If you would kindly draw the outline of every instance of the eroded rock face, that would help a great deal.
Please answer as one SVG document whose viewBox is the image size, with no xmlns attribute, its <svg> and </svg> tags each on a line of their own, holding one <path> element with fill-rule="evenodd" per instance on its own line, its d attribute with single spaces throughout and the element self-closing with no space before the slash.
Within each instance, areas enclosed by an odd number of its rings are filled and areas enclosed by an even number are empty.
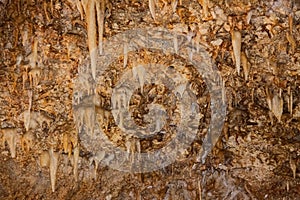
<svg viewBox="0 0 300 200">
<path fill-rule="evenodd" d="M 300 3 L 282 0 L 266 2 L 250 1 L 214 1 L 210 0 L 194 1 L 177 0 L 165 1 L 123 1 L 93 0 L 9 1 L 1 0 L 0 5 L 0 137 L 1 141 L 0 156 L 0 198 L 7 199 L 200 199 L 300 199 L 300 193 L 300 92 L 299 33 Z M 174 131 L 187 107 L 181 106 L 178 102 L 193 93 L 198 100 L 190 107 L 192 113 L 199 112 L 199 125 L 190 127 L 198 129 L 195 139 L 190 146 L 177 157 L 177 161 L 154 172 L 130 174 L 102 165 L 115 159 L 106 152 L 97 150 L 98 145 L 103 145 L 101 138 L 90 149 L 85 146 L 85 133 L 97 135 L 99 126 L 111 142 L 128 153 L 124 160 L 132 161 L 141 154 L 163 148 L 174 138 Z M 176 37 L 170 38 L 174 54 L 166 54 L 152 48 L 130 51 L 130 45 L 122 45 L 122 53 L 100 77 L 95 68 L 99 62 L 94 59 L 106 51 L 105 41 L 129 29 L 161 27 L 186 36 L 185 40 Z M 203 79 L 191 62 L 199 51 L 198 44 L 207 51 L 222 79 L 220 85 L 224 86 L 223 99 L 227 106 L 227 114 L 222 133 L 214 147 L 203 164 L 199 156 L 207 134 L 211 117 L 211 96 Z M 162 72 L 156 74 L 160 82 L 152 82 L 146 78 L 147 74 L 143 67 L 151 63 L 162 66 Z M 126 72 L 134 74 L 132 79 L 138 82 L 139 88 L 130 93 L 127 82 L 119 83 Z M 187 52 L 188 60 L 178 56 L 183 41 L 190 42 L 195 48 Z M 123 132 L 131 123 L 135 123 L 140 129 L 139 135 Z M 179 74 L 186 78 L 188 83 L 180 82 Z M 131 121 L 126 110 L 131 112 Z M 164 108 L 163 112 L 157 104 Z M 77 90 L 79 84 L 82 90 Z"/>
</svg>

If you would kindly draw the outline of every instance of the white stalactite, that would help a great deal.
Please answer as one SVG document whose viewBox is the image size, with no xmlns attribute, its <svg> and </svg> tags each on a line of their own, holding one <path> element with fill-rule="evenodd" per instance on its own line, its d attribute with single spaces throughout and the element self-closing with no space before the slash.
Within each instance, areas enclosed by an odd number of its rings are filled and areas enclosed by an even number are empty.
<svg viewBox="0 0 300 200">
<path fill-rule="evenodd" d="M 92 75 L 95 80 L 96 76 L 96 68 L 97 62 L 96 64 L 97 52 L 97 42 L 96 37 L 97 39 L 96 31 L 97 33 L 96 24 L 95 0 L 91 0 L 87 3 L 86 8 L 86 20 L 87 24 L 88 40 L 88 45 L 90 56 L 91 61 L 91 65 Z"/>
<path fill-rule="evenodd" d="M 55 153 L 52 146 L 49 151 L 50 163 L 50 177 L 52 192 L 56 191 L 55 190 L 56 182 L 56 178 L 57 172 L 59 161 L 59 155 L 56 151 Z"/>
<path fill-rule="evenodd" d="M 236 66 L 236 70 L 239 76 L 240 72 L 241 58 L 241 41 L 242 37 L 240 32 L 238 31 L 232 31 L 232 42 L 234 57 Z"/>
<path fill-rule="evenodd" d="M 124 59 L 123 64 L 123 68 L 126 68 L 128 61 L 128 45 L 125 41 L 124 46 L 123 53 Z"/>
<path fill-rule="evenodd" d="M 95 180 L 97 176 L 97 172 L 99 164 L 104 158 L 105 156 L 105 151 L 98 151 L 95 156 L 94 156 L 92 161 L 94 161 L 95 167 L 94 174 Z"/>
<path fill-rule="evenodd" d="M 80 151 L 79 146 L 76 146 L 74 149 L 73 156 L 74 166 L 73 170 L 74 178 L 77 183 L 78 180 L 78 167 L 79 155 Z"/>
<path fill-rule="evenodd" d="M 127 155 L 126 153 L 126 158 L 129 159 L 129 157 L 131 149 L 131 142 L 128 138 L 125 144 L 126 148 Z"/>
<path fill-rule="evenodd" d="M 187 83 L 183 83 L 179 84 L 178 86 L 176 86 L 175 90 L 175 94 L 177 94 L 177 92 L 180 96 L 180 98 L 182 98 L 184 93 L 186 89 Z"/>
<path fill-rule="evenodd" d="M 37 67 L 36 67 L 34 68 L 33 68 L 29 71 L 28 76 L 29 74 L 30 87 L 32 88 L 33 86 L 37 86 L 39 83 L 42 73 L 42 69 Z"/>
<path fill-rule="evenodd" d="M 27 110 L 22 113 L 23 115 L 23 120 L 26 132 L 27 131 L 28 131 L 30 127 L 31 119 L 31 114 L 30 110 Z"/>
<path fill-rule="evenodd" d="M 141 65 L 140 65 L 136 67 L 134 67 L 132 68 L 133 74 L 133 75 L 136 79 L 137 77 L 140 85 L 141 91 L 142 94 L 143 92 L 143 88 L 145 81 L 145 76 L 146 72 L 145 68 Z"/>
<path fill-rule="evenodd" d="M 278 120 L 279 121 L 281 121 L 281 117 L 283 112 L 283 99 L 281 98 L 281 94 L 279 95 L 275 94 L 272 99 L 272 111 L 275 116 Z"/>
</svg>

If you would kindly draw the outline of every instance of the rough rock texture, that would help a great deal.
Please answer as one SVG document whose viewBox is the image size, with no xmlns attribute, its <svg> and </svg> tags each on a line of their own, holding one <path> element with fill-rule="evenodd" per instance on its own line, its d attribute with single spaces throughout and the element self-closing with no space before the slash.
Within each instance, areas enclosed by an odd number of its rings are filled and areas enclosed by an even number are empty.
<svg viewBox="0 0 300 200">
<path fill-rule="evenodd" d="M 106 12 L 93 17 L 104 17 L 104 41 L 117 34 L 133 28 L 155 27 L 159 26 L 186 34 L 195 41 L 203 45 L 213 59 L 224 81 L 227 103 L 227 114 L 221 137 L 203 165 L 197 158 L 210 117 L 209 98 L 204 81 L 193 70 L 189 62 L 172 55 L 168 55 L 149 49 L 129 53 L 113 63 L 104 80 L 110 82 L 97 91 L 105 102 L 101 104 L 109 114 L 111 91 L 125 68 L 124 59 L 128 59 L 128 68 L 132 69 L 136 61 L 147 63 L 153 62 L 168 65 L 176 64 L 183 66 L 192 82 L 191 86 L 202 103 L 199 108 L 203 115 L 196 139 L 181 157 L 175 163 L 154 172 L 136 174 L 126 173 L 101 165 L 97 166 L 97 159 L 104 159 L 100 155 L 96 156 L 82 145 L 77 123 L 73 115 L 73 95 L 75 80 L 82 68 L 89 66 L 91 38 L 97 37 L 93 44 L 99 45 L 101 41 L 101 21 L 97 21 L 94 32 L 89 31 L 88 9 L 94 0 L 14 0 L 0 0 L 0 137 L 1 141 L 0 154 L 0 199 L 181 199 L 300 199 L 300 47 L 300 2 L 296 0 L 258 1 L 234 0 L 178 0 L 139 1 L 135 0 L 94 1 Z M 175 106 L 166 101 L 167 96 L 156 97 L 161 88 L 149 84 L 144 86 L 143 92 L 136 91 L 130 102 L 130 106 L 135 122 L 140 125 L 148 122 L 146 105 L 158 98 L 157 102 L 165 105 L 168 113 L 174 113 Z M 111 116 L 100 109 L 97 113 L 97 120 L 101 121 L 106 115 L 108 122 L 102 123 L 108 137 L 119 146 L 126 149 L 126 138 L 115 135 L 117 126 Z M 172 135 L 167 133 L 165 137 L 157 136 L 141 142 L 141 151 L 162 148 Z"/>
</svg>

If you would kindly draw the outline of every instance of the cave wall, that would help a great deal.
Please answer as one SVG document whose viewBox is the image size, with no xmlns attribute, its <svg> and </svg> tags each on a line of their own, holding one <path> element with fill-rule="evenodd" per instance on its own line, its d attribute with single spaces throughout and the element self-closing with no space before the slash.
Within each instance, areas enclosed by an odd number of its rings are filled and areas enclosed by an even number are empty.
<svg viewBox="0 0 300 200">
<path fill-rule="evenodd" d="M 151 1 L 121 0 L 112 1 L 74 0 L 20 0 L 14 1 L 0 0 L 0 120 L 1 124 L 0 173 L 0 199 L 7 199 L 264 199 L 300 199 L 300 193 L 300 77 L 299 45 L 300 17 L 300 3 L 296 0 L 258 1 L 204 0 L 194 1 L 180 0 Z M 100 88 L 103 79 L 94 80 L 96 75 L 93 71 L 92 50 L 120 33 L 136 28 L 153 28 L 162 27 L 190 37 L 206 51 L 215 64 L 214 69 L 220 73 L 225 89 L 227 112 L 222 133 L 204 164 L 197 158 L 203 142 L 203 130 L 208 127 L 210 117 L 209 110 L 203 110 L 204 119 L 195 140 L 180 159 L 170 165 L 156 171 L 144 173 L 127 173 L 102 165 L 97 166 L 97 155 L 83 146 L 80 130 L 74 115 L 74 93 L 79 75 L 85 69 L 97 86 L 96 90 L 107 104 L 103 103 L 108 109 L 111 93 L 109 87 L 114 87 L 122 72 L 133 68 L 137 61 L 141 63 L 157 63 L 167 65 L 182 65 L 191 74 L 190 79 L 195 82 L 196 91 L 205 91 L 201 77 L 192 70 L 192 66 L 188 61 L 150 49 L 146 49 L 120 56 L 105 73 L 111 83 Z M 107 122 L 107 135 L 119 146 L 126 149 L 126 139 L 118 140 L 113 133 L 118 125 L 114 122 Z M 157 91 L 156 86 L 144 85 L 146 94 L 136 93 L 142 99 L 150 95 L 150 91 Z M 167 139 L 157 145 L 153 142 L 142 144 L 141 149 L 162 147 Z M 138 116 L 145 114 L 144 107 L 136 108 L 137 123 L 144 123 Z M 209 107 L 209 96 L 203 102 Z M 99 111 L 100 119 L 105 114 Z M 105 46 L 104 52 L 110 47 Z"/>
</svg>

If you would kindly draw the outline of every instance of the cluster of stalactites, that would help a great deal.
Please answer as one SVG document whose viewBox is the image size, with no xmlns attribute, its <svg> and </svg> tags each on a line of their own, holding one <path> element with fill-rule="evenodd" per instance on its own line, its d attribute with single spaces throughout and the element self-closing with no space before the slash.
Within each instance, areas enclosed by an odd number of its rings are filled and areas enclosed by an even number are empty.
<svg viewBox="0 0 300 200">
<path fill-rule="evenodd" d="M 88 42 L 88 46 L 90 55 L 92 75 L 95 80 L 96 76 L 96 58 L 98 53 L 101 54 L 103 53 L 103 39 L 104 25 L 104 21 L 106 5 L 106 0 L 76 0 L 76 5 L 80 13 L 82 21 L 85 17 L 86 24 L 87 22 Z M 97 30 L 98 32 L 98 46 L 99 48 L 97 48 Z M 85 12 L 85 16 L 84 18 L 84 14 Z M 97 29 L 98 26 L 98 31 Z"/>
</svg>

